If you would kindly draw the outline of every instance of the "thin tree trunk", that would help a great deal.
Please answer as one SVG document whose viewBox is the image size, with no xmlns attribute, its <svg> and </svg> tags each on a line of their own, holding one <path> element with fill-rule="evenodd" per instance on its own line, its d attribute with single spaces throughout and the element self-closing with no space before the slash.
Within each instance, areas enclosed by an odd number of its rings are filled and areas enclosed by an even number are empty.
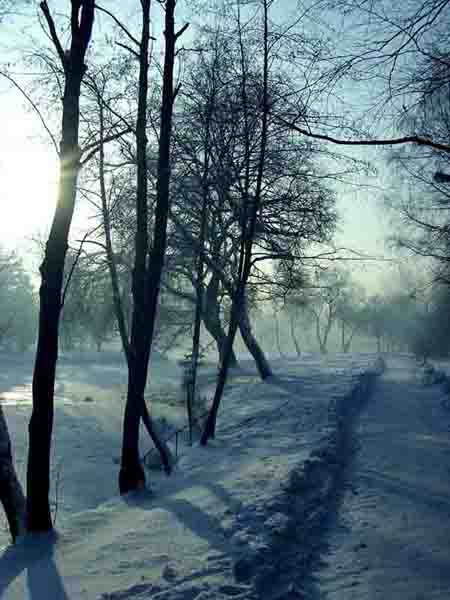
<svg viewBox="0 0 450 600">
<path fill-rule="evenodd" d="M 315 325 L 316 337 L 319 347 L 320 353 L 322 354 L 326 354 L 327 352 L 326 345 L 322 339 L 320 327 L 320 314 L 319 314 L 314 311 L 313 310 L 313 314 L 315 321 Z"/>
<path fill-rule="evenodd" d="M 276 342 L 278 351 L 281 358 L 284 358 L 285 356 L 281 349 L 280 332 L 280 326 L 278 316 L 274 311 L 275 330 Z"/>
<path fill-rule="evenodd" d="M 323 343 L 324 353 L 327 353 L 327 349 L 328 339 L 334 320 L 334 314 L 333 310 L 330 306 L 328 309 L 328 318 L 323 337 Z"/>
<path fill-rule="evenodd" d="M 102 211 L 103 227 L 105 238 L 106 255 L 111 284 L 113 303 L 123 351 L 128 364 L 129 352 L 129 339 L 128 330 L 122 303 L 116 261 L 114 255 L 111 232 L 111 224 L 109 208 L 108 208 L 105 177 L 104 128 L 104 110 L 103 101 L 101 97 L 98 98 L 99 109 L 100 129 L 99 168 L 99 179 Z"/>
<path fill-rule="evenodd" d="M 26 502 L 22 488 L 15 471 L 12 454 L 10 438 L 6 420 L 0 403 L 0 502 L 2 503 L 7 519 L 13 543 L 19 535 L 23 535 L 26 531 Z"/>
<path fill-rule="evenodd" d="M 292 313 L 290 313 L 289 316 L 291 337 L 293 341 L 297 357 L 301 357 L 301 350 L 296 336 L 295 329 L 295 322 Z"/>
<path fill-rule="evenodd" d="M 149 18 L 150 0 L 142 0 L 144 22 L 140 53 L 140 75 L 137 132 L 137 153 L 138 175 L 136 252 L 133 279 L 133 289 L 134 305 L 132 321 L 127 399 L 126 403 L 123 432 L 121 470 L 119 476 L 119 487 L 121 495 L 145 486 L 145 475 L 139 459 L 139 425 L 140 417 L 143 412 L 144 396 L 150 355 L 155 326 L 160 284 L 165 255 L 169 206 L 169 188 L 171 171 L 170 154 L 173 107 L 175 98 L 173 80 L 176 41 L 185 28 L 176 34 L 174 19 L 176 0 L 165 0 L 165 50 L 157 174 L 155 219 L 152 252 L 148 255 L 147 227 L 148 223 L 147 200 L 146 114 L 148 85 Z"/>
<path fill-rule="evenodd" d="M 192 403 L 195 402 L 196 392 L 197 373 L 200 343 L 200 333 L 202 314 L 204 303 L 204 260 L 205 244 L 207 232 L 208 216 L 208 208 L 210 157 L 211 118 L 215 100 L 215 88 L 213 88 L 211 97 L 209 97 L 206 107 L 205 122 L 205 142 L 202 181 L 202 204 L 201 215 L 199 248 L 197 262 L 197 273 L 195 289 L 196 291 L 196 301 L 194 325 L 192 357 L 191 388 L 187 387 L 187 403 L 189 426 L 189 439 L 191 445 L 192 443 L 193 418 L 192 409 Z"/>
<path fill-rule="evenodd" d="M 61 306 L 64 266 L 68 243 L 68 238 L 75 205 L 78 175 L 80 167 L 80 151 L 78 146 L 80 89 L 85 70 L 84 59 L 91 35 L 94 17 L 94 0 L 86 0 L 82 3 L 72 0 L 71 31 L 71 48 L 65 54 L 56 33 L 55 26 L 46 2 L 41 2 L 41 7 L 47 22 L 51 36 L 62 62 L 65 76 L 62 123 L 62 138 L 60 148 L 60 178 L 57 204 L 40 271 L 41 275 L 39 323 L 38 339 L 32 385 L 33 405 L 29 428 L 29 446 L 27 476 L 27 526 L 30 531 L 47 531 L 53 528 L 49 503 L 51 442 L 53 423 L 55 374 L 58 352 L 58 331 Z"/>
<path fill-rule="evenodd" d="M 253 334 L 250 320 L 246 298 L 244 297 L 241 305 L 238 323 L 240 332 L 243 340 L 246 346 L 253 357 L 257 366 L 258 372 L 263 380 L 269 377 L 273 374 L 269 363 L 261 347 Z"/>
<path fill-rule="evenodd" d="M 350 350 L 352 341 L 358 329 L 356 326 L 351 332 L 350 336 L 348 338 L 345 342 L 343 351 L 345 352 L 343 353 L 348 353 Z"/>
</svg>

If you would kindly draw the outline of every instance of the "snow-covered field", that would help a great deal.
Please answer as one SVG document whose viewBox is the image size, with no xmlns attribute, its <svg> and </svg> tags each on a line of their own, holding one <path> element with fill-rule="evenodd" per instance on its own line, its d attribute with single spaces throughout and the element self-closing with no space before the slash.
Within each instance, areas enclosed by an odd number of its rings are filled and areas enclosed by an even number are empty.
<svg viewBox="0 0 450 600">
<path fill-rule="evenodd" d="M 260 382 L 249 362 L 231 381 L 224 398 L 216 439 L 206 448 L 182 446 L 174 474 L 169 478 L 155 471 L 149 473 L 150 491 L 133 498 L 121 499 L 116 496 L 120 432 L 126 376 L 124 369 L 117 364 L 86 362 L 72 365 L 63 359 L 58 370 L 58 377 L 53 457 L 54 481 L 58 481 L 57 539 L 50 545 L 47 540 L 28 540 L 14 548 L 6 548 L 0 559 L 0 597 L 6 600 L 29 598 L 33 599 L 96 598 L 144 598 L 165 599 L 250 598 L 246 583 L 236 584 L 231 574 L 232 559 L 243 549 L 256 543 L 258 527 L 283 529 L 283 523 L 266 521 L 281 485 L 295 468 L 307 458 L 329 427 L 329 402 L 347 393 L 360 372 L 373 362 L 373 355 L 336 355 L 325 358 L 307 355 L 298 360 L 273 361 L 275 376 L 268 382 Z M 11 361 L 0 376 L 0 393 L 13 440 L 18 472 L 24 476 L 26 456 L 26 430 L 30 409 L 29 396 L 30 368 Z M 149 393 L 154 411 L 182 425 L 185 417 L 180 410 L 154 401 L 159 396 L 177 396 L 180 384 L 180 370 L 175 364 L 159 361 L 154 364 Z M 213 371 L 203 370 L 204 379 L 212 378 Z"/>
</svg>

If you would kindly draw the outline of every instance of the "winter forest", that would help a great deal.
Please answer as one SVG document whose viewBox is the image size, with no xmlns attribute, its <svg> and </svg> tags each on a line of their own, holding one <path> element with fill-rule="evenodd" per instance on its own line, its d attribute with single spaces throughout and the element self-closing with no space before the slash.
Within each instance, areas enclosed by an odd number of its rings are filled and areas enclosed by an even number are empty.
<svg viewBox="0 0 450 600">
<path fill-rule="evenodd" d="M 0 483 L 1 521 L 0 598 L 193 598 L 313 598 L 270 559 L 270 570 L 260 544 L 250 567 L 251 532 L 275 494 L 270 485 L 294 478 L 292 422 L 303 423 L 298 437 L 313 446 L 329 426 L 329 399 L 348 395 L 354 384 L 362 398 L 390 361 L 411 361 L 428 391 L 429 378 L 450 386 L 450 213 L 450 3 L 446 0 L 206 0 L 47 0 L 0 0 L 2 136 L 0 143 Z M 153 511 L 174 515 L 209 544 L 208 550 L 181 536 L 161 563 L 143 566 L 148 545 L 165 545 L 167 536 Z M 228 562 L 217 569 L 220 585 L 194 562 L 195 555 L 211 560 L 213 522 L 220 522 L 220 536 L 231 541 L 233 584 Z M 270 533 L 271 557 L 298 543 L 272 541 L 288 535 L 278 516 L 277 533 Z M 222 512 L 203 489 L 216 487 L 216 498 L 234 497 Z M 120 569 L 117 565 L 128 550 L 142 566 Z M 123 541 L 98 545 L 108 526 Z M 192 549 L 183 566 L 171 564 L 182 546 Z M 104 566 L 89 575 L 82 563 L 87 555 Z M 68 572 L 57 552 L 72 556 L 66 583 L 59 571 Z M 193 592 L 186 582 L 194 571 L 202 581 Z M 245 540 L 237 517 L 248 507 Z M 264 530 L 271 531 L 275 516 L 265 513 Z M 76 550 L 90 530 L 95 541 Z M 215 470 L 224 474 L 220 484 L 209 481 Z M 244 460 L 247 450 L 252 455 L 254 473 Z"/>
</svg>

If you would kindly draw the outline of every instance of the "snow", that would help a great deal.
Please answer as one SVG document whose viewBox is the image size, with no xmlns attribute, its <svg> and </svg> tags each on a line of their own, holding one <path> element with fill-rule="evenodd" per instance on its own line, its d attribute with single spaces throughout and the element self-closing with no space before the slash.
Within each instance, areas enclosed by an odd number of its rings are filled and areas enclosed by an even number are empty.
<svg viewBox="0 0 450 600">
<path fill-rule="evenodd" d="M 328 533 L 326 546 L 311 576 L 311 597 L 338 600 L 394 599 L 399 600 L 448 599 L 450 595 L 450 571 L 448 567 L 450 559 L 450 496 L 448 484 L 450 465 L 450 413 L 440 404 L 441 393 L 438 385 L 423 385 L 417 374 L 417 367 L 409 357 L 390 357 L 389 367 L 359 421 L 356 433 L 359 450 L 350 469 L 347 488 L 335 522 Z"/>
<path fill-rule="evenodd" d="M 124 498 L 116 497 L 117 459 L 120 449 L 120 424 L 123 412 L 125 373 L 119 366 L 87 364 L 75 367 L 64 363 L 59 367 L 53 457 L 54 479 L 59 478 L 57 526 L 59 534 L 53 539 L 28 537 L 15 547 L 6 547 L 0 559 L 0 598 L 7 600 L 27 598 L 35 600 L 114 598 L 153 598 L 157 600 L 224 598 L 251 598 L 251 591 L 245 582 L 236 583 L 231 571 L 234 558 L 265 541 L 258 533 L 263 529 L 270 535 L 288 535 L 290 525 L 285 514 L 277 509 L 277 500 L 282 485 L 308 457 L 329 428 L 329 408 L 334 398 L 344 396 L 355 382 L 358 374 L 374 361 L 373 355 L 335 355 L 324 358 L 306 354 L 301 359 L 272 361 L 276 376 L 262 383 L 249 363 L 227 388 L 219 416 L 217 435 L 206 448 L 182 446 L 175 471 L 169 479 L 161 472 L 148 472 L 151 490 Z M 30 407 L 26 402 L 6 402 L 4 408 L 13 440 L 19 473 L 23 476 L 26 456 L 26 428 Z M 155 396 L 169 389 L 176 396 L 181 374 L 176 365 L 161 363 L 154 367 L 150 394 Z M 17 385 L 29 384 L 29 375 L 18 367 L 0 379 L 2 396 Z M 173 406 L 167 413 L 168 419 L 184 419 Z M 212 372 L 205 368 L 202 379 L 212 381 Z M 155 401 L 152 406 L 155 413 L 164 411 Z M 82 401 L 89 394 L 94 402 Z M 211 383 L 204 390 L 210 395 Z"/>
</svg>

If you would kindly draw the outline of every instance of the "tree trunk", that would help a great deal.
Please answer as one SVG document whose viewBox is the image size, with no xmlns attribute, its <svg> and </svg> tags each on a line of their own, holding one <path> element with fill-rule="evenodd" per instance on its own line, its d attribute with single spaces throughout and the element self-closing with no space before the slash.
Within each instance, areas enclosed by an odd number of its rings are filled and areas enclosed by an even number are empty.
<svg viewBox="0 0 450 600">
<path fill-rule="evenodd" d="M 220 320 L 220 306 L 218 301 L 219 283 L 220 285 L 219 277 L 213 273 L 206 289 L 205 300 L 205 305 L 202 317 L 207 330 L 214 339 L 216 343 L 219 356 L 219 365 L 222 365 L 225 357 L 227 336 Z M 230 368 L 234 368 L 238 367 L 238 362 L 233 349 L 231 349 L 230 356 Z"/>
<path fill-rule="evenodd" d="M 169 188 L 171 171 L 170 154 L 173 107 L 175 98 L 173 80 L 176 40 L 185 28 L 176 34 L 174 18 L 176 0 L 165 0 L 165 50 L 157 174 L 155 219 L 152 252 L 148 255 L 147 175 L 146 136 L 146 117 L 148 82 L 149 20 L 150 0 L 142 0 L 143 16 L 143 28 L 140 50 L 140 70 L 138 120 L 136 130 L 138 175 L 136 252 L 133 279 L 133 293 L 134 303 L 131 334 L 128 388 L 123 430 L 121 470 L 119 476 L 119 487 L 121 495 L 145 486 L 145 475 L 139 459 L 139 425 L 140 417 L 143 412 L 144 396 L 150 355 L 155 326 L 160 284 L 165 255 L 169 206 Z"/>
<path fill-rule="evenodd" d="M 236 292 L 236 295 L 233 301 L 228 334 L 226 338 L 226 343 L 223 361 L 220 365 L 214 398 L 200 441 L 201 445 L 206 445 L 210 438 L 214 438 L 217 418 L 220 403 L 226 383 L 234 341 L 238 326 L 238 316 L 237 312 L 243 299 L 244 287 L 241 282 Z"/>
<path fill-rule="evenodd" d="M 58 331 L 61 306 L 64 266 L 68 243 L 68 238 L 75 205 L 78 175 L 80 167 L 80 152 L 78 144 L 80 87 L 85 70 L 84 58 L 90 39 L 94 17 L 94 0 L 87 0 L 82 4 L 72 1 L 71 38 L 71 48 L 65 54 L 57 38 L 53 21 L 45 1 L 40 5 L 49 26 L 50 31 L 63 65 L 65 76 L 62 123 L 62 138 L 60 148 L 60 177 L 57 204 L 40 271 L 41 275 L 39 323 L 38 339 L 32 385 L 33 405 L 29 428 L 29 446 L 27 476 L 27 526 L 30 531 L 47 531 L 53 528 L 49 503 L 51 442 L 53 423 L 55 372 L 58 352 Z"/>
<path fill-rule="evenodd" d="M 263 380 L 269 377 L 273 374 L 268 361 L 264 353 L 253 334 L 250 320 L 246 298 L 244 296 L 240 311 L 238 324 L 241 335 L 246 346 L 253 357 L 257 366 L 258 372 Z"/>
<path fill-rule="evenodd" d="M 105 176 L 104 127 L 104 109 L 103 100 L 99 95 L 98 99 L 100 126 L 99 170 L 99 179 L 102 211 L 103 227 L 105 238 L 106 255 L 111 284 L 113 303 L 123 351 L 128 364 L 129 346 L 129 338 L 127 325 L 123 308 L 116 262 L 113 249 L 111 230 L 111 222 L 107 199 Z"/>
<path fill-rule="evenodd" d="M 19 535 L 23 535 L 26 531 L 26 502 L 21 485 L 17 477 L 14 467 L 9 434 L 6 420 L 0 403 L 0 501 L 2 504 L 5 512 L 13 543 Z"/>
<path fill-rule="evenodd" d="M 358 329 L 356 326 L 351 332 L 351 333 L 348 338 L 345 342 L 343 351 L 345 352 L 343 353 L 348 353 L 350 350 L 352 341 Z"/>
<path fill-rule="evenodd" d="M 113 249 L 111 231 L 111 224 L 109 211 L 107 203 L 107 198 L 104 165 L 105 160 L 104 149 L 104 112 L 103 99 L 99 95 L 100 138 L 99 159 L 99 177 L 103 224 L 105 239 L 106 254 L 111 284 L 114 308 L 120 336 L 123 352 L 128 366 L 129 366 L 130 348 L 126 321 L 121 296 L 116 262 Z M 159 452 L 163 466 L 167 474 L 171 473 L 173 460 L 169 449 L 166 444 L 160 440 L 157 434 L 144 399 L 142 405 L 142 419 L 145 427 L 152 441 Z"/>
<path fill-rule="evenodd" d="M 148 192 L 147 169 L 147 110 L 150 22 L 150 0 L 143 0 L 141 4 L 142 10 L 142 31 L 140 45 L 138 108 L 136 128 L 137 176 L 136 208 L 137 222 L 135 241 L 135 255 L 132 282 L 133 305 L 128 362 L 128 381 L 127 396 L 123 426 L 121 469 L 119 475 L 119 489 L 121 494 L 145 487 L 145 474 L 140 461 L 139 450 L 139 425 L 143 407 L 149 356 L 149 325 L 147 321 L 149 302 L 146 288 L 148 251 L 148 213 L 147 198 Z"/>
<path fill-rule="evenodd" d="M 210 147 L 211 121 L 212 113 L 215 101 L 215 89 L 213 88 L 211 97 L 209 97 L 205 109 L 205 141 L 202 180 L 202 206 L 201 213 L 199 249 L 197 258 L 196 279 L 196 298 L 194 327 L 192 345 L 191 385 L 186 387 L 187 395 L 187 405 L 189 428 L 189 441 L 192 446 L 193 432 L 193 403 L 195 403 L 196 393 L 197 374 L 200 346 L 200 334 L 202 315 L 204 304 L 204 258 L 206 237 L 207 233 L 208 217 L 209 181 L 210 159 Z"/>
<path fill-rule="evenodd" d="M 292 312 L 289 316 L 291 337 L 293 341 L 297 357 L 301 357 L 301 351 L 295 332 L 295 324 L 293 314 L 292 316 Z"/>
<path fill-rule="evenodd" d="M 285 356 L 281 349 L 280 332 L 280 326 L 278 316 L 274 311 L 275 331 L 276 343 L 279 354 L 281 358 L 284 358 Z"/>
<path fill-rule="evenodd" d="M 334 314 L 333 310 L 329 305 L 328 310 L 328 317 L 324 333 L 322 340 L 322 348 L 321 350 L 323 354 L 325 354 L 329 351 L 327 349 L 328 339 L 334 320 Z"/>
</svg>

